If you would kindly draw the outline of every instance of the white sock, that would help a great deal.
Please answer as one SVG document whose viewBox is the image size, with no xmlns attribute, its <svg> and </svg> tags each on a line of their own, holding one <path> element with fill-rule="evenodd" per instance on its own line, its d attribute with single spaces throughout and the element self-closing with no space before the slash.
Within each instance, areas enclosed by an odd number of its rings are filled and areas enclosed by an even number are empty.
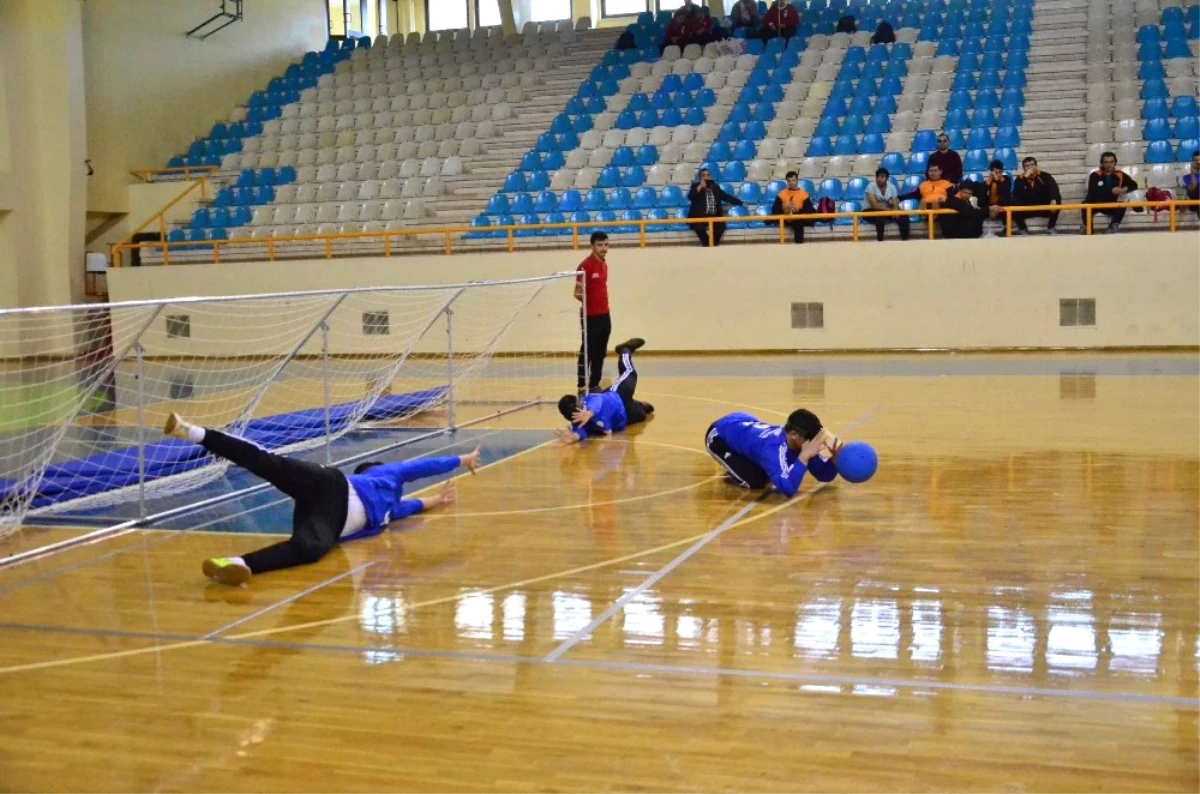
<svg viewBox="0 0 1200 794">
<path fill-rule="evenodd" d="M 205 428 L 194 425 L 187 425 L 186 432 L 188 439 L 194 443 L 202 443 L 205 437 Z"/>
<path fill-rule="evenodd" d="M 238 565 L 244 567 L 248 567 L 242 557 L 229 557 L 228 560 L 233 564 Z"/>
</svg>

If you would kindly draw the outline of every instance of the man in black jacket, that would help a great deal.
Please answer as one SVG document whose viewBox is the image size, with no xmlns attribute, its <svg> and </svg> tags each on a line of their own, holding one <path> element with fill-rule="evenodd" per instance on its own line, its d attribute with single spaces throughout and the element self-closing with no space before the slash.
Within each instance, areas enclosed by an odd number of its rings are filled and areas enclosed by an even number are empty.
<svg viewBox="0 0 1200 794">
<path fill-rule="evenodd" d="M 1102 153 L 1100 163 L 1101 167 L 1089 176 L 1087 192 L 1083 204 L 1112 203 L 1120 201 L 1122 196 L 1138 188 L 1137 182 L 1117 168 L 1117 158 L 1114 152 L 1109 151 Z M 1106 233 L 1114 233 L 1118 231 L 1126 211 L 1123 207 L 1093 210 L 1093 226 L 1098 213 L 1111 217 Z M 1083 210 L 1083 225 L 1079 231 L 1083 234 L 1088 233 L 1087 224 L 1087 211 Z"/>
<path fill-rule="evenodd" d="M 939 216 L 943 233 L 944 239 L 979 239 L 982 235 L 984 221 L 999 214 L 999 207 L 978 206 L 982 203 L 978 194 L 965 184 L 960 189 L 951 192 L 942 206 L 946 209 L 955 209 L 955 214 Z M 984 192 L 982 186 L 980 192 Z"/>
<path fill-rule="evenodd" d="M 1061 205 L 1063 201 L 1059 187 L 1053 176 L 1040 170 L 1035 157 L 1026 157 L 1022 162 L 1022 172 L 1015 180 L 1013 195 L 1013 206 L 1045 206 L 1053 204 Z M 1047 234 L 1058 235 L 1056 227 L 1059 211 L 1055 210 L 1041 210 L 1029 212 L 1013 213 L 1013 221 L 1016 227 L 1015 235 L 1028 235 L 1026 220 L 1032 217 L 1041 217 L 1048 218 Z"/>
<path fill-rule="evenodd" d="M 724 204 L 728 203 L 735 206 L 742 206 L 743 202 L 735 197 L 725 193 L 711 177 L 710 171 L 706 168 L 702 168 L 699 173 L 699 180 L 691 186 L 688 195 L 690 206 L 688 213 L 688 218 L 717 218 L 724 217 Z M 703 247 L 709 246 L 708 223 L 690 224 Z M 726 228 L 725 222 L 715 222 L 713 226 L 713 246 L 719 245 Z"/>
</svg>

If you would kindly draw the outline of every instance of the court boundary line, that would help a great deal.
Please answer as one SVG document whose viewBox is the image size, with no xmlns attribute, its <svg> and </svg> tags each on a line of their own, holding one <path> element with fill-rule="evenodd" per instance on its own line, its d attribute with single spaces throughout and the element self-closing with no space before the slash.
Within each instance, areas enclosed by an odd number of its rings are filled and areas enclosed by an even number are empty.
<svg viewBox="0 0 1200 794">
<path fill-rule="evenodd" d="M 375 561 L 369 561 L 350 570 L 341 573 L 286 598 L 273 603 L 254 612 L 225 625 L 203 636 L 203 640 L 213 640 L 223 633 L 237 626 L 255 619 L 278 608 L 298 600 L 342 579 L 351 576 L 376 564 Z"/>
<path fill-rule="evenodd" d="M 668 664 L 662 663 L 575 658 L 549 662 L 544 657 L 399 647 L 388 648 L 331 643 L 285 642 L 248 637 L 231 636 L 195 640 L 163 648 L 202 645 L 346 653 L 389 652 L 400 656 L 498 664 L 527 664 L 683 676 L 731 677 L 783 681 L 804 685 L 893 687 L 899 689 L 921 689 L 1024 698 L 1033 697 L 1136 703 L 1146 705 L 1163 705 L 1200 711 L 1200 698 L 1186 698 L 1177 696 L 989 684 L 974 684 L 913 678 L 877 677 Z M 190 635 L 23 624 L 0 623 L 0 630 L 40 632 L 135 639 L 188 639 Z M 131 653 L 127 651 L 112 654 L 107 658 L 120 658 Z M 147 653 L 158 648 L 136 649 Z"/>
<path fill-rule="evenodd" d="M 768 491 L 743 506 L 735 513 L 716 527 L 705 534 L 698 540 L 666 564 L 653 573 L 634 588 L 629 590 L 613 603 L 602 613 L 550 651 L 542 660 L 552 664 L 584 639 L 592 635 L 595 630 L 622 609 L 625 605 L 659 581 L 733 526 L 744 516 L 764 501 L 772 491 Z"/>
</svg>

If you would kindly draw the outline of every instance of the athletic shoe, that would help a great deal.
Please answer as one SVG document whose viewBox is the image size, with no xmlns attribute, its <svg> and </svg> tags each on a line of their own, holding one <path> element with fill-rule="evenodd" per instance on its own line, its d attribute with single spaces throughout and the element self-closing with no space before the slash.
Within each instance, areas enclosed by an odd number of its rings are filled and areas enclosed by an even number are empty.
<svg viewBox="0 0 1200 794">
<path fill-rule="evenodd" d="M 615 351 L 619 354 L 627 350 L 632 353 L 645 345 L 645 339 L 635 337 L 629 339 L 622 343 L 616 346 Z"/>
<path fill-rule="evenodd" d="M 226 558 L 211 558 L 203 561 L 202 568 L 204 575 L 225 585 L 238 586 L 247 583 L 250 579 L 252 574 L 248 566 L 233 561 Z"/>
<path fill-rule="evenodd" d="M 179 414 L 173 412 L 168 415 L 163 430 L 164 435 L 184 440 L 189 440 L 188 431 L 191 425 L 183 420 Z"/>
<path fill-rule="evenodd" d="M 1105 234 L 1111 234 L 1119 232 L 1120 228 L 1120 223 L 1116 222 L 1112 222 L 1108 227 Z"/>
<path fill-rule="evenodd" d="M 1059 231 L 1055 228 L 1047 228 L 1047 234 L 1051 236 L 1059 236 Z"/>
<path fill-rule="evenodd" d="M 1013 236 L 1026 236 L 1030 233 L 1025 229 L 1016 228 L 1012 231 Z"/>
<path fill-rule="evenodd" d="M 640 402 L 641 406 L 644 412 L 649 415 L 654 413 L 654 407 L 652 404 L 645 402 Z"/>
</svg>

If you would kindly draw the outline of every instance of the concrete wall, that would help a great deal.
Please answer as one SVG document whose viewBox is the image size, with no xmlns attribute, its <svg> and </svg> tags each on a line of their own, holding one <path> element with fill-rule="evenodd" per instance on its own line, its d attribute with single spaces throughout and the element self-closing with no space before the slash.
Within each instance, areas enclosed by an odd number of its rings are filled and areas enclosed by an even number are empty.
<svg viewBox="0 0 1200 794">
<path fill-rule="evenodd" d="M 636 334 L 652 339 L 656 351 L 921 349 L 926 348 L 1070 348 L 1200 345 L 1200 283 L 1195 233 L 1082 238 L 1073 237 L 891 243 L 727 246 L 713 250 L 697 248 L 613 248 L 609 257 L 614 339 Z M 448 283 L 533 276 L 574 269 L 584 254 L 572 251 L 534 252 L 241 264 L 129 268 L 111 272 L 109 282 L 114 301 L 186 295 L 225 295 L 365 286 Z M 504 351 L 568 351 L 578 347 L 577 337 L 558 321 L 549 335 L 536 318 L 555 317 L 572 305 L 565 291 L 550 290 L 532 308 L 520 327 L 508 336 Z M 1093 298 L 1096 302 L 1096 326 L 1081 328 L 1059 327 L 1059 301 L 1063 298 Z M 792 303 L 822 302 L 825 328 L 817 330 L 792 329 Z"/>
</svg>

